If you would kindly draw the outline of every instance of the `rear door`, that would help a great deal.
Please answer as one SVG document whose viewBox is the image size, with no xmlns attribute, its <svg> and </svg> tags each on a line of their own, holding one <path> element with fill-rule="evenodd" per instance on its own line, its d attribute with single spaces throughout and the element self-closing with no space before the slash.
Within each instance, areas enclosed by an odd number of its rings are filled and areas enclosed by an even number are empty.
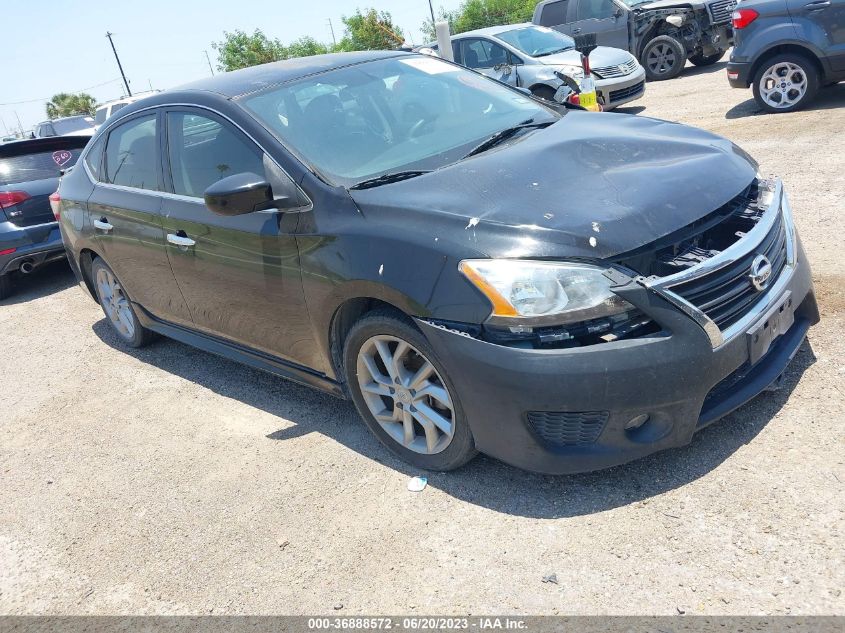
<svg viewBox="0 0 845 633">
<path fill-rule="evenodd" d="M 810 40 L 819 48 L 828 59 L 831 69 L 837 73 L 845 72 L 845 0 L 787 0 L 788 9 L 793 18 L 794 23 L 800 37 Z"/>
<path fill-rule="evenodd" d="M 174 279 L 167 256 L 161 214 L 163 182 L 160 145 L 160 115 L 155 111 L 146 111 L 137 114 L 109 131 L 98 173 L 99 182 L 88 201 L 88 211 L 102 255 L 134 301 L 158 318 L 182 324 L 191 324 L 191 315 Z"/>
<path fill-rule="evenodd" d="M 618 48 L 628 50 L 628 27 L 626 17 L 627 13 L 612 0 L 571 0 L 575 5 L 575 15 L 570 34 L 574 36 L 582 34 L 596 34 L 596 40 L 598 45 Z M 570 17 L 573 11 L 570 7 Z"/>
<path fill-rule="evenodd" d="M 203 196 L 210 185 L 225 177 L 246 172 L 257 174 L 267 180 L 277 191 L 295 188 L 290 178 L 247 136 L 227 120 L 207 110 L 175 107 L 166 111 L 168 186 L 171 193 L 165 197 L 163 211 L 168 253 L 174 274 L 192 312 L 195 327 L 209 334 L 304 365 L 313 357 L 314 342 L 304 299 L 295 230 L 300 215 L 272 210 L 255 212 L 232 217 L 215 214 L 206 207 Z"/>
</svg>

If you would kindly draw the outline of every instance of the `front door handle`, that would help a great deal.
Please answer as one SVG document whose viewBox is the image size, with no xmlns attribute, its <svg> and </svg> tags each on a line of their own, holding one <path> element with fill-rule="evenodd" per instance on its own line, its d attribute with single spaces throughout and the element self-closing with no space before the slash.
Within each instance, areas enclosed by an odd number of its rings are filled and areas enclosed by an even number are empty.
<svg viewBox="0 0 845 633">
<path fill-rule="evenodd" d="M 572 33 L 575 34 L 576 34 L 580 33 L 582 29 L 578 27 L 576 27 L 572 29 Z"/>
<path fill-rule="evenodd" d="M 805 4 L 805 8 L 811 11 L 816 10 L 822 9 L 830 6 L 831 2 L 828 0 L 817 0 Z"/>
<path fill-rule="evenodd" d="M 114 226 L 109 223 L 105 217 L 102 218 L 93 222 L 94 227 L 107 233 L 113 230 Z"/>
<path fill-rule="evenodd" d="M 190 238 L 185 235 L 184 231 L 180 231 L 176 234 L 167 234 L 167 241 L 170 243 L 180 247 L 185 247 L 185 248 L 193 246 L 196 244 L 195 240 Z"/>
</svg>

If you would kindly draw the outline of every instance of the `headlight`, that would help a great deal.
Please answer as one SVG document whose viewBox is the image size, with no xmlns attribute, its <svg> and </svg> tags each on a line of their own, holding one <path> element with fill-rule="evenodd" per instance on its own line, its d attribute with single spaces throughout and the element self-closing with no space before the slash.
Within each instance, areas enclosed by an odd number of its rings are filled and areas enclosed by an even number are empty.
<svg viewBox="0 0 845 633">
<path fill-rule="evenodd" d="M 520 260 L 463 260 L 458 268 L 493 304 L 492 320 L 502 323 L 528 323 L 562 325 L 615 315 L 635 309 L 632 305 L 611 291 L 611 282 L 603 274 L 604 268 L 581 263 L 555 263 Z"/>
<path fill-rule="evenodd" d="M 557 69 L 564 74 L 579 80 L 584 78 L 584 72 L 583 67 L 574 65 L 562 65 L 557 67 Z"/>
</svg>

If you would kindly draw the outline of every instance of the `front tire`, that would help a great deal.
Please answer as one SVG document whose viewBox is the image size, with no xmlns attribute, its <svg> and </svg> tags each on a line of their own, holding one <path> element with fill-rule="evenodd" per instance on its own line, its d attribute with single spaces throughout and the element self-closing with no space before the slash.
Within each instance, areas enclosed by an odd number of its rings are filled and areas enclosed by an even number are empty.
<svg viewBox="0 0 845 633">
<path fill-rule="evenodd" d="M 678 76 L 682 71 L 686 62 L 686 52 L 684 46 L 674 37 L 667 35 L 660 35 L 649 41 L 642 50 L 641 61 L 648 79 L 654 81 L 670 79 Z"/>
<path fill-rule="evenodd" d="M 431 346 L 410 319 L 394 312 L 378 310 L 367 314 L 353 326 L 346 339 L 343 356 L 345 378 L 357 410 L 373 434 L 392 452 L 413 466 L 428 470 L 443 471 L 453 470 L 465 464 L 477 454 L 472 435 L 455 388 L 447 372 Z"/>
<path fill-rule="evenodd" d="M 124 288 L 107 264 L 101 258 L 96 258 L 92 263 L 92 275 L 100 304 L 111 327 L 122 343 L 130 347 L 137 348 L 145 346 L 155 338 L 154 333 L 142 326 L 137 317 L 129 297 Z"/>
<path fill-rule="evenodd" d="M 807 58 L 797 54 L 788 53 L 775 56 L 765 61 L 755 74 L 752 86 L 755 101 L 765 111 L 771 113 L 793 112 L 804 107 L 814 98 L 819 86 L 819 74 L 814 64 Z"/>
<path fill-rule="evenodd" d="M 708 56 L 698 54 L 690 56 L 689 61 L 697 67 L 706 67 L 714 64 L 721 60 L 724 55 L 725 51 L 721 51 Z"/>
</svg>

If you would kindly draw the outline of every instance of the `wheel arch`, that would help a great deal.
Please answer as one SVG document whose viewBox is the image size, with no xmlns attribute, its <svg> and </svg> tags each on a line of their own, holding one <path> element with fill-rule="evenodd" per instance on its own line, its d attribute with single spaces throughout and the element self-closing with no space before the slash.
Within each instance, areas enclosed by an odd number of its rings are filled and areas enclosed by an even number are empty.
<svg viewBox="0 0 845 633">
<path fill-rule="evenodd" d="M 816 52 L 810 48 L 801 44 L 790 42 L 786 42 L 771 47 L 767 49 L 756 58 L 752 64 L 748 77 L 749 87 L 753 84 L 756 75 L 760 69 L 767 61 L 780 54 L 797 54 L 805 57 L 811 61 L 814 65 L 819 74 L 820 81 L 825 78 L 825 70 Z"/>
<path fill-rule="evenodd" d="M 79 268 L 84 283 L 92 298 L 97 302 L 97 296 L 92 274 L 92 264 L 94 259 L 101 256 L 90 248 L 84 248 L 80 251 L 78 260 Z"/>
</svg>

